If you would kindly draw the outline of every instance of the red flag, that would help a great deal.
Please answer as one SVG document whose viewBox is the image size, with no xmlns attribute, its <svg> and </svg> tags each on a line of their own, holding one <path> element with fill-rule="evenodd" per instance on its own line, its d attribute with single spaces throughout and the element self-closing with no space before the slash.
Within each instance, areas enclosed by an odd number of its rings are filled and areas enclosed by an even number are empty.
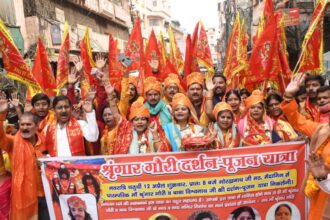
<svg viewBox="0 0 330 220">
<path fill-rule="evenodd" d="M 169 59 L 167 57 L 166 62 L 166 64 L 164 68 L 164 73 L 165 71 L 166 76 L 168 76 L 168 74 L 174 74 L 178 75 L 178 79 L 179 77 L 181 87 L 185 90 L 183 91 L 187 91 L 187 88 L 186 81 L 184 81 L 178 72 L 178 71 L 175 66 L 171 63 Z"/>
<path fill-rule="evenodd" d="M 123 68 L 122 64 L 118 61 L 119 51 L 117 45 L 118 47 L 118 43 L 116 39 L 115 41 L 111 33 L 109 35 L 109 55 L 108 59 L 109 65 L 109 78 L 111 83 L 115 85 L 120 85 L 122 77 L 123 77 Z"/>
<path fill-rule="evenodd" d="M 199 38 L 197 43 L 197 47 L 196 56 L 198 63 L 199 64 L 206 68 L 207 68 L 208 72 L 207 72 L 205 77 L 206 79 L 211 78 L 213 77 L 214 73 L 213 61 L 212 58 L 210 48 L 208 42 L 208 38 L 203 24 L 201 24 L 201 30 L 200 28 Z"/>
<path fill-rule="evenodd" d="M 190 34 L 188 34 L 186 40 L 186 46 L 185 55 L 184 72 L 184 79 L 186 79 L 186 78 L 191 72 L 191 67 L 192 51 L 192 44 Z"/>
<path fill-rule="evenodd" d="M 88 79 L 90 85 L 96 85 L 97 83 L 95 77 L 92 76 L 91 71 L 94 66 L 95 68 L 95 64 L 92 56 L 91 43 L 90 44 L 89 30 L 87 26 L 86 28 L 84 36 L 84 37 L 80 42 L 80 48 L 81 58 L 83 62 L 84 66 L 84 75 L 88 77 L 87 78 L 86 81 Z"/>
<path fill-rule="evenodd" d="M 190 68 L 191 72 L 198 72 L 200 71 L 197 59 L 197 46 L 199 30 L 199 22 L 198 22 L 195 27 L 192 37 L 191 42 L 191 58 L 190 60 L 191 66 Z"/>
<path fill-rule="evenodd" d="M 132 31 L 127 45 L 125 51 L 126 56 L 130 57 L 133 61 L 132 65 L 127 69 L 130 70 L 137 70 L 139 71 L 138 82 L 138 90 L 139 94 L 143 94 L 143 89 L 144 73 L 143 71 L 145 59 L 144 58 L 144 50 L 142 34 L 141 29 L 140 18 L 138 17 L 136 21 Z"/>
<path fill-rule="evenodd" d="M 303 43 L 301 49 L 302 47 L 301 55 L 299 61 L 300 61 L 298 70 L 295 72 L 303 72 L 310 71 L 315 74 L 319 74 L 323 72 L 323 27 L 324 9 L 327 2 L 326 0 L 319 0 L 317 5 L 314 10 L 310 24 L 305 36 Z"/>
<path fill-rule="evenodd" d="M 166 75 L 164 71 L 163 72 L 163 68 L 164 62 L 163 64 L 162 56 L 159 50 L 156 37 L 154 31 L 152 30 L 150 35 L 146 49 L 145 58 L 146 59 L 145 66 L 145 75 L 146 77 L 151 76 L 155 76 L 158 80 L 162 82 L 166 77 Z M 152 69 L 149 63 L 153 59 L 154 59 L 158 60 L 159 64 L 158 70 L 159 68 L 159 73 L 155 74 L 152 71 Z"/>
<path fill-rule="evenodd" d="M 178 70 L 178 72 L 182 73 L 184 68 L 184 63 L 181 52 L 178 46 L 173 32 L 171 27 L 170 25 L 168 32 L 169 37 L 170 41 L 170 55 L 171 63 L 173 63 L 176 67 Z"/>
<path fill-rule="evenodd" d="M 32 73 L 42 89 L 44 93 L 48 95 L 50 97 L 55 96 L 56 82 L 47 56 L 47 52 L 44 46 L 40 37 L 39 38 L 35 56 L 34 65 L 32 71 Z"/>
<path fill-rule="evenodd" d="M 58 59 L 57 65 L 56 80 L 56 89 L 58 94 L 59 94 L 61 89 L 67 82 L 68 77 L 69 73 L 69 56 L 70 48 L 69 29 L 68 23 L 66 22 L 64 27 L 64 31 L 63 36 L 62 43 L 59 54 Z"/>
<path fill-rule="evenodd" d="M 264 6 L 263 14 L 264 22 L 264 27 L 267 27 L 269 23 L 273 22 L 272 19 L 274 19 L 274 7 L 273 0 L 266 0 Z"/>
<path fill-rule="evenodd" d="M 15 45 L 10 33 L 0 18 L 0 51 L 2 55 L 3 62 L 9 78 L 19 81 L 29 87 L 33 88 L 34 91 L 40 91 L 41 89 L 36 80 L 32 74 L 28 66 L 18 50 Z"/>
</svg>

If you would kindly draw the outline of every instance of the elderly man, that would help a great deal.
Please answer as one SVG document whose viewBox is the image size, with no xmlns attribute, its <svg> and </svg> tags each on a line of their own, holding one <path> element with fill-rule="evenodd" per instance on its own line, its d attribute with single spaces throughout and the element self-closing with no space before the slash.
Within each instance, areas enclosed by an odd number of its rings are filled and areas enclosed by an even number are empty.
<svg viewBox="0 0 330 220">
<path fill-rule="evenodd" d="M 161 84 L 155 77 L 151 76 L 145 79 L 144 83 L 144 87 L 146 102 L 144 105 L 148 108 L 151 116 L 150 117 L 150 122 L 155 121 L 156 121 L 158 125 L 164 125 L 172 121 L 171 115 L 167 107 L 165 102 L 161 98 L 161 93 L 162 89 Z"/>
<path fill-rule="evenodd" d="M 193 72 L 187 76 L 187 84 L 188 88 L 187 95 L 191 102 L 193 104 L 197 114 L 198 119 L 201 125 L 206 126 L 208 126 L 209 119 L 206 113 L 205 108 L 203 97 L 204 79 L 203 75 L 199 72 Z"/>
<path fill-rule="evenodd" d="M 86 155 L 84 140 L 85 139 L 90 142 L 94 142 L 98 140 L 99 131 L 98 126 L 96 121 L 95 110 L 93 110 L 92 101 L 88 99 L 84 101 L 83 108 L 85 114 L 86 120 L 77 120 L 72 116 L 71 103 L 67 96 L 56 96 L 53 101 L 53 105 L 56 117 L 53 123 L 50 124 L 46 129 L 46 144 L 48 151 L 51 156 L 82 156 Z M 91 97 L 88 94 L 87 97 Z"/>
<path fill-rule="evenodd" d="M 178 75 L 170 73 L 169 75 L 168 73 L 168 77 L 165 78 L 164 83 L 164 99 L 167 105 L 170 105 L 172 101 L 174 95 L 179 92 L 183 93 L 183 89 L 180 83 L 180 80 Z"/>
<path fill-rule="evenodd" d="M 37 120 L 33 113 L 27 112 L 22 114 L 19 122 L 20 126 L 19 132 L 14 136 L 6 135 L 4 131 L 3 125 L 8 107 L 8 101 L 3 94 L 0 97 L 0 145 L 1 149 L 9 153 L 12 170 L 12 185 L 11 202 L 10 219 L 25 220 L 38 218 L 38 214 L 40 219 L 49 219 L 49 215 L 47 209 L 41 180 L 40 171 L 37 165 L 37 157 L 42 157 L 46 154 L 44 142 L 44 137 L 37 132 Z"/>
<path fill-rule="evenodd" d="M 318 123 L 311 120 L 308 120 L 298 112 L 298 106 L 294 99 L 294 96 L 304 82 L 305 78 L 305 74 L 298 74 L 296 78 L 292 80 L 285 90 L 284 96 L 284 100 L 281 104 L 281 108 L 284 114 L 293 128 L 307 136 L 311 138 L 310 145 L 310 151 L 315 152 L 319 155 L 323 157 L 324 161 L 329 165 L 330 157 L 330 128 L 329 117 L 327 122 L 323 123 Z M 330 195 L 328 195 L 323 191 L 318 188 L 316 181 L 310 173 L 308 179 L 305 189 L 305 193 L 310 199 L 309 219 L 329 219 L 330 217 L 329 209 L 327 205 L 327 201 L 330 202 Z"/>
</svg>

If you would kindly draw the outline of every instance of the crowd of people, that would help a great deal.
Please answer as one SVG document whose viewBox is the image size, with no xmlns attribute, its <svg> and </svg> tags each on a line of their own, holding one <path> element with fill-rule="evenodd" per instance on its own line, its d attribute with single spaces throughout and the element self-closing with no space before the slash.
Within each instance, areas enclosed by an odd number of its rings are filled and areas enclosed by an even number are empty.
<svg viewBox="0 0 330 220">
<path fill-rule="evenodd" d="M 250 92 L 245 89 L 227 88 L 227 79 L 220 71 L 206 81 L 202 72 L 193 72 L 185 79 L 186 90 L 179 75 L 170 73 L 162 83 L 157 78 L 157 73 L 144 79 L 143 94 L 138 93 L 138 79 L 127 72 L 123 76 L 119 90 L 112 85 L 107 74 L 105 58 L 99 56 L 97 62 L 98 70 L 94 72 L 95 82 L 84 95 L 79 87 L 83 69 L 81 61 L 76 61 L 68 77 L 68 84 L 57 97 L 50 97 L 42 93 L 35 94 L 31 99 L 22 103 L 22 93 L 2 90 L 0 97 L 0 148 L 9 155 L 11 166 L 11 177 L 5 167 L 4 158 L 0 157 L 1 192 L 0 219 L 6 219 L 10 214 L 10 219 L 49 219 L 41 179 L 38 158 L 45 157 L 61 157 L 122 154 L 137 154 L 232 148 L 242 147 L 303 140 L 309 141 L 310 145 L 309 165 L 310 169 L 304 192 L 311 200 L 309 215 L 316 219 L 320 219 L 325 216 L 329 217 L 330 191 L 328 174 L 330 166 L 330 86 L 324 86 L 325 80 L 319 75 L 298 74 L 290 83 L 283 94 L 270 89 L 267 93 L 257 90 Z"/>
</svg>

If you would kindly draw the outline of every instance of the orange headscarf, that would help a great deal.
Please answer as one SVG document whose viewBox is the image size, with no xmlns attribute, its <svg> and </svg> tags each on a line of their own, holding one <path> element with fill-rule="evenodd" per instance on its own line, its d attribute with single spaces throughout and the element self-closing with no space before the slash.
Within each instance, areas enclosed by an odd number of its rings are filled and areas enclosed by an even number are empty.
<svg viewBox="0 0 330 220">
<path fill-rule="evenodd" d="M 165 88 L 171 84 L 175 84 L 179 89 L 180 92 L 183 92 L 183 89 L 180 83 L 180 79 L 179 79 L 178 75 L 171 73 L 165 78 L 164 83 L 164 88 Z"/>
<path fill-rule="evenodd" d="M 129 117 L 130 122 L 133 118 L 138 117 L 142 117 L 149 118 L 150 116 L 149 110 L 148 107 L 144 106 L 142 102 L 138 101 L 135 101 L 131 106 Z"/>
<path fill-rule="evenodd" d="M 171 105 L 172 105 L 173 111 L 178 105 L 182 105 L 188 107 L 190 111 L 191 117 L 195 123 L 199 123 L 198 120 L 196 111 L 188 97 L 186 96 L 182 93 L 178 93 L 173 96 L 173 97 Z"/>
<path fill-rule="evenodd" d="M 187 76 L 187 85 L 188 87 L 193 84 L 196 83 L 200 84 L 203 88 L 204 86 L 204 75 L 203 77 L 202 73 L 198 72 L 193 72 Z"/>
<path fill-rule="evenodd" d="M 162 89 L 161 84 L 157 79 L 156 77 L 150 76 L 146 78 L 144 82 L 144 89 L 145 93 L 146 93 L 151 90 L 155 90 L 161 93 Z"/>
<path fill-rule="evenodd" d="M 213 114 L 216 119 L 217 119 L 219 112 L 226 110 L 229 110 L 234 116 L 232 108 L 228 103 L 224 102 L 220 102 L 216 104 L 213 110 Z"/>
<path fill-rule="evenodd" d="M 254 90 L 251 95 L 247 98 L 245 100 L 245 104 L 246 110 L 250 108 L 251 106 L 259 103 L 263 103 L 264 98 L 261 91 L 259 90 Z"/>
<path fill-rule="evenodd" d="M 133 76 L 129 76 L 129 83 L 132 84 L 137 88 L 138 82 L 138 81 L 137 77 Z"/>
<path fill-rule="evenodd" d="M 77 196 L 71 196 L 67 201 L 68 206 L 71 207 L 83 207 L 85 210 L 87 207 L 85 201 L 82 200 L 82 199 Z"/>
</svg>

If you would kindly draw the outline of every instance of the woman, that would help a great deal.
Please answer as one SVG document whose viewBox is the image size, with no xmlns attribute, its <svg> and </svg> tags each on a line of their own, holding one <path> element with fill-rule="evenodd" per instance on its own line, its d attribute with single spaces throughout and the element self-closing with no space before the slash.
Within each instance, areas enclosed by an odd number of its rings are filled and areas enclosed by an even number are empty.
<svg viewBox="0 0 330 220">
<path fill-rule="evenodd" d="M 290 206 L 284 203 L 285 204 L 281 204 L 276 208 L 275 213 L 275 220 L 291 220 L 292 214 L 292 210 Z"/>
<path fill-rule="evenodd" d="M 244 146 L 259 145 L 268 144 L 272 143 L 272 134 L 274 122 L 271 118 L 266 115 L 265 106 L 262 93 L 258 90 L 255 90 L 245 101 L 246 111 L 245 109 L 246 115 L 239 121 L 238 125 L 238 129 L 240 134 L 242 138 L 243 144 Z"/>
<path fill-rule="evenodd" d="M 101 141 L 101 155 L 109 155 L 113 154 L 113 147 L 116 137 L 117 133 L 117 130 L 116 125 L 119 123 L 117 123 L 113 113 L 111 110 L 110 105 L 106 105 L 103 110 L 102 113 L 102 119 L 105 125 L 104 129 L 102 133 Z"/>
<path fill-rule="evenodd" d="M 255 220 L 255 214 L 252 208 L 247 206 L 243 206 L 238 208 L 231 213 L 232 215 L 232 220 Z"/>
<path fill-rule="evenodd" d="M 234 121 L 236 125 L 237 125 L 240 119 L 241 115 L 240 106 L 241 108 L 241 98 L 239 93 L 238 90 L 230 89 L 226 94 L 225 99 L 227 103 L 231 106 L 234 116 Z"/>
<path fill-rule="evenodd" d="M 171 105 L 172 107 L 173 122 L 167 124 L 163 126 L 166 136 L 170 143 L 172 147 L 173 152 L 183 151 L 181 144 L 181 140 L 185 137 L 189 136 L 194 137 L 202 136 L 205 134 L 205 130 L 203 126 L 198 125 L 198 121 L 194 107 L 190 101 L 185 95 L 181 93 L 176 93 L 173 97 Z"/>
<path fill-rule="evenodd" d="M 281 96 L 275 93 L 273 93 L 268 96 L 266 100 L 266 103 L 269 115 L 275 122 L 274 128 L 274 132 L 278 135 L 283 142 L 293 141 L 297 141 L 303 137 L 299 137 L 287 120 L 283 114 L 282 110 L 280 108 L 280 104 L 283 100 Z"/>
<path fill-rule="evenodd" d="M 150 114 L 148 108 L 141 103 L 143 102 L 137 101 L 132 104 L 131 109 L 129 116 L 129 122 L 124 117 L 119 124 L 115 142 L 114 143 L 113 154 L 140 154 L 152 152 L 163 152 L 170 151 L 170 147 L 166 141 L 166 139 L 162 133 L 159 134 L 157 130 L 157 126 L 156 122 L 152 122 L 149 126 L 149 122 Z M 120 118 L 118 111 L 112 109 L 117 108 L 117 105 L 111 101 L 110 108 L 114 114 L 115 118 Z"/>
<path fill-rule="evenodd" d="M 234 123 L 234 114 L 231 106 L 228 104 L 224 102 L 219 102 L 215 107 L 213 111 L 216 122 L 214 125 L 210 124 L 209 127 L 210 132 L 215 138 L 216 149 L 227 148 L 231 148 L 240 146 L 240 136 L 238 132 Z"/>
</svg>

